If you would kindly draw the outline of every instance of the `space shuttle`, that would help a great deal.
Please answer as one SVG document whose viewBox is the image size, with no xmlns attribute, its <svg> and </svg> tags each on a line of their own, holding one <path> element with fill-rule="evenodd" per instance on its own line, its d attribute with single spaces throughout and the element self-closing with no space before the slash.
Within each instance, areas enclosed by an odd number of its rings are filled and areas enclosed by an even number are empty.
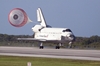
<svg viewBox="0 0 100 66">
<path fill-rule="evenodd" d="M 17 40 L 27 40 L 38 41 L 40 44 L 39 48 L 42 49 L 44 48 L 43 43 L 46 42 L 50 42 L 57 43 L 56 47 L 54 48 L 59 49 L 60 49 L 60 46 L 67 41 L 69 42 L 69 46 L 70 48 L 75 39 L 75 37 L 72 31 L 68 28 L 54 28 L 49 25 L 48 26 L 46 22 L 42 11 L 41 8 L 38 8 L 37 11 L 37 21 L 41 24 L 36 24 L 36 25 L 32 27 L 32 31 L 34 32 L 33 38 L 17 38 Z M 25 19 L 27 22 L 31 21 L 28 17 L 28 15 L 27 17 L 25 12 L 25 17 L 24 19 L 23 17 L 23 20 L 21 21 L 25 21 Z M 13 19 L 15 18 L 13 17 L 12 17 Z M 24 22 L 20 23 L 22 24 Z M 27 21 L 26 19 L 25 18 L 27 18 Z M 20 9 L 19 11 L 21 11 Z M 23 11 L 22 12 L 23 14 Z M 17 13 L 16 14 L 17 16 Z"/>
</svg>

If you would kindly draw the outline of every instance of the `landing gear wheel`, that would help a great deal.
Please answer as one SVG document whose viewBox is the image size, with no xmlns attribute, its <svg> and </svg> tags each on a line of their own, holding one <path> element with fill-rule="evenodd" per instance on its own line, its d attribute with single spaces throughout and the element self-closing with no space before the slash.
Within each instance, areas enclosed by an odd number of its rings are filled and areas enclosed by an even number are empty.
<svg viewBox="0 0 100 66">
<path fill-rule="evenodd" d="M 41 49 L 42 49 L 45 47 L 43 46 L 38 47 Z"/>
<path fill-rule="evenodd" d="M 60 46 L 56 46 L 55 49 L 60 49 Z"/>
<path fill-rule="evenodd" d="M 38 48 L 43 49 L 44 48 L 43 44 L 44 43 L 40 42 L 40 47 Z"/>
</svg>

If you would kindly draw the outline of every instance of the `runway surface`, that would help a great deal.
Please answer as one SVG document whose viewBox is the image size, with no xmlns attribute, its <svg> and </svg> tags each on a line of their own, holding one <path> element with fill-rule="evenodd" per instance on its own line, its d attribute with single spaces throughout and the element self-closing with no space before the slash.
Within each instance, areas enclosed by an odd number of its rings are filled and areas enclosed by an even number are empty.
<svg viewBox="0 0 100 66">
<path fill-rule="evenodd" d="M 33 47 L 6 47 L 0 46 L 0 55 L 4 55 L 17 56 L 21 56 L 36 57 L 42 57 L 57 58 L 71 59 L 84 60 L 89 60 L 100 61 L 100 50 L 84 50 L 70 49 L 57 49 L 47 48 L 41 49 Z"/>
</svg>

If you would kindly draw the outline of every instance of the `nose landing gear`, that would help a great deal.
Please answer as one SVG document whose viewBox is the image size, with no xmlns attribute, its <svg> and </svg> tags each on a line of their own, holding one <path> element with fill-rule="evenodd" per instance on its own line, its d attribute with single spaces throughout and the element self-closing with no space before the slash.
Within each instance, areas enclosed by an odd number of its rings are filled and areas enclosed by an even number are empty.
<svg viewBox="0 0 100 66">
<path fill-rule="evenodd" d="M 69 42 L 69 44 L 68 48 L 72 48 L 72 42 Z"/>
</svg>

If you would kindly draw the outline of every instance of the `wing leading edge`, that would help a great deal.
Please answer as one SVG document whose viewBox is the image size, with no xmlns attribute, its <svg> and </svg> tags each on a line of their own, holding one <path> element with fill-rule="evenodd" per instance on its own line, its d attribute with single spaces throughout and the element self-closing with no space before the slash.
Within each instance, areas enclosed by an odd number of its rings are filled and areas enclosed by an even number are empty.
<svg viewBox="0 0 100 66">
<path fill-rule="evenodd" d="M 28 40 L 39 41 L 47 41 L 45 39 L 41 39 L 29 38 L 17 38 L 17 40 Z"/>
</svg>

